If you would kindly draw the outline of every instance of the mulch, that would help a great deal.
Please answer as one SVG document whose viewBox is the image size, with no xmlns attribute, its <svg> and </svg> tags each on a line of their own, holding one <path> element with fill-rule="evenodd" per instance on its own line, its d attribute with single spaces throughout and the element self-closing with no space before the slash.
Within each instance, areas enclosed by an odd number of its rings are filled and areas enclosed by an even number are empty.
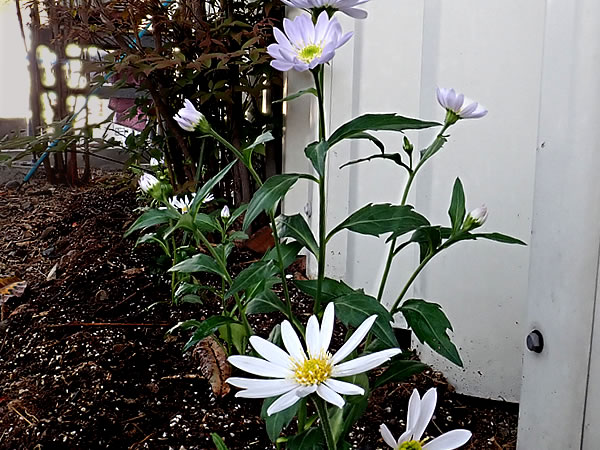
<svg viewBox="0 0 600 450">
<path fill-rule="evenodd" d="M 5 320 L 0 322 L 0 449 L 102 449 L 212 449 L 211 433 L 219 434 L 231 449 L 272 449 L 260 417 L 260 401 L 234 398 L 233 392 L 221 398 L 215 397 L 192 352 L 181 352 L 189 333 L 181 331 L 166 337 L 166 329 L 184 319 L 203 319 L 218 312 L 219 302 L 207 296 L 202 304 L 170 305 L 170 281 L 156 262 L 156 249 L 145 245 L 134 250 L 135 239 L 122 239 L 125 231 L 139 213 L 133 181 L 118 174 L 97 173 L 91 185 L 80 188 L 50 186 L 37 179 L 18 192 L 0 186 L 0 274 L 17 276 L 29 283 L 24 295 L 7 301 Z M 377 428 L 384 422 L 398 437 L 404 429 L 408 397 L 416 386 L 422 394 L 429 387 L 437 386 L 439 401 L 429 432 L 434 436 L 449 429 L 465 427 L 475 433 L 468 449 L 515 449 L 518 408 L 515 404 L 482 400 L 458 395 L 438 371 L 429 370 L 401 384 L 389 384 L 373 392 L 369 409 L 350 434 L 355 449 L 385 449 Z M 232 260 L 234 272 L 258 257 L 249 250 L 237 250 Z M 259 334 L 267 334 L 277 317 L 254 316 L 253 323 Z M 307 299 L 293 289 L 293 297 L 304 322 L 308 316 Z"/>
</svg>

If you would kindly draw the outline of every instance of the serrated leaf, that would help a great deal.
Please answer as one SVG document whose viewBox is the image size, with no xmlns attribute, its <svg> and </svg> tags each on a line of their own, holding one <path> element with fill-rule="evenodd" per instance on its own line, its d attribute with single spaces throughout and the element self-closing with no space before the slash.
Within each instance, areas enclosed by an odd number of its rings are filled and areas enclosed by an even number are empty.
<svg viewBox="0 0 600 450">
<path fill-rule="evenodd" d="M 426 343 L 435 351 L 439 354 L 462 368 L 463 364 L 455 346 L 451 341 L 447 333 L 447 329 L 452 330 L 451 324 L 439 304 L 427 302 L 421 299 L 412 299 L 404 301 L 399 310 L 404 316 L 409 326 L 413 331 L 421 343 Z"/>
<path fill-rule="evenodd" d="M 344 229 L 348 229 L 357 233 L 375 236 L 379 236 L 386 233 L 393 233 L 394 236 L 399 236 L 405 233 L 430 224 L 425 217 L 415 212 L 411 206 L 398 206 L 385 203 L 387 204 L 369 204 L 358 210 L 352 214 L 329 233 L 327 239 L 329 239 L 336 233 Z"/>
<path fill-rule="evenodd" d="M 399 132 L 410 129 L 422 129 L 442 125 L 436 122 L 427 122 L 397 115 L 393 113 L 391 114 L 366 114 L 356 118 L 338 128 L 328 139 L 329 147 L 331 147 L 343 139 L 351 138 L 355 135 L 368 131 L 395 131 Z"/>
<path fill-rule="evenodd" d="M 208 272 L 216 274 L 227 279 L 227 275 L 213 258 L 207 255 L 199 253 L 175 265 L 168 270 L 170 272 L 195 273 L 196 272 Z"/>
<path fill-rule="evenodd" d="M 152 209 L 142 214 L 132 225 L 127 231 L 123 237 L 127 237 L 136 230 L 143 229 L 156 225 L 168 223 L 171 220 L 178 220 L 181 216 L 179 213 L 172 209 L 168 208 L 163 210 L 156 209 Z"/>
<path fill-rule="evenodd" d="M 254 220 L 261 212 L 269 210 L 274 210 L 279 202 L 302 175 L 300 174 L 283 174 L 270 177 L 256 192 L 253 197 L 248 206 L 242 229 L 246 230 Z"/>
<path fill-rule="evenodd" d="M 278 270 L 273 261 L 259 261 L 254 263 L 247 268 L 240 272 L 234 280 L 230 288 L 226 294 L 225 299 L 229 298 L 232 295 L 242 290 L 245 290 L 255 285 L 262 283 L 276 274 Z"/>
<path fill-rule="evenodd" d="M 282 99 L 273 101 L 274 104 L 280 103 L 293 100 L 307 94 L 311 94 L 315 96 L 315 98 L 318 94 L 315 88 L 309 88 L 307 89 L 301 90 Z"/>
<path fill-rule="evenodd" d="M 280 215 L 278 218 L 277 224 L 280 238 L 286 238 L 286 237 L 294 239 L 316 256 L 319 254 L 319 250 L 318 245 L 310 228 L 303 216 L 299 214 L 291 216 Z"/>
<path fill-rule="evenodd" d="M 304 152 L 306 156 L 311 162 L 316 171 L 321 177 L 324 176 L 325 170 L 325 166 L 327 153 L 329 146 L 326 141 L 320 141 L 318 142 L 314 142 L 310 144 L 306 147 Z"/>
<path fill-rule="evenodd" d="M 263 313 L 269 313 L 278 311 L 286 314 L 285 304 L 282 301 L 271 289 L 265 289 L 265 290 L 250 300 L 246 308 L 246 313 L 247 315 Z"/>
<path fill-rule="evenodd" d="M 198 362 L 200 370 L 204 378 L 208 380 L 211 386 L 213 393 L 218 397 L 222 397 L 228 394 L 230 390 L 230 385 L 225 381 L 231 376 L 231 367 L 227 360 L 227 354 L 217 340 L 213 336 L 208 336 L 200 341 L 195 347 L 192 353 L 192 357 Z"/>
<path fill-rule="evenodd" d="M 355 293 L 356 291 L 342 281 L 339 281 L 324 277 L 321 294 L 324 301 L 328 302 L 335 298 L 345 295 Z M 317 280 L 294 280 L 294 283 L 300 291 L 314 298 L 316 297 L 317 289 Z"/>
<path fill-rule="evenodd" d="M 261 416 L 265 421 L 267 433 L 271 441 L 275 442 L 281 433 L 283 429 L 285 429 L 296 415 L 300 406 L 300 401 L 296 402 L 295 404 L 284 410 L 269 416 L 267 415 L 267 411 L 270 406 L 278 397 L 272 397 L 264 400 L 261 411 Z"/>
<path fill-rule="evenodd" d="M 333 299 L 336 311 L 336 317 L 346 326 L 358 327 L 368 318 L 373 315 L 378 316 L 371 330 L 375 336 L 379 338 L 389 348 L 398 347 L 398 343 L 391 325 L 393 318 L 387 309 L 373 297 L 357 292 L 345 295 Z"/>
<path fill-rule="evenodd" d="M 420 373 L 428 368 L 428 366 L 418 361 L 410 360 L 397 360 L 392 362 L 383 374 L 376 378 L 373 387 L 374 389 L 390 382 L 403 382 L 411 376 Z"/>
<path fill-rule="evenodd" d="M 456 232 L 462 227 L 464 220 L 466 212 L 465 205 L 465 197 L 463 187 L 461 182 L 459 178 L 456 178 L 453 188 L 451 202 L 448 213 L 450 217 L 453 231 Z"/>
</svg>

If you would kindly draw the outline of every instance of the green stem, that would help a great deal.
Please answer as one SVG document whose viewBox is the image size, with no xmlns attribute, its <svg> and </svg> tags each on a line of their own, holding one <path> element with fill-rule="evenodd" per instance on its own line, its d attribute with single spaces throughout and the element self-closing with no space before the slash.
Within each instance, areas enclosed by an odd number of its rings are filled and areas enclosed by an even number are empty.
<svg viewBox="0 0 600 450">
<path fill-rule="evenodd" d="M 210 134 L 217 140 L 232 152 L 236 157 L 239 160 L 246 166 L 252 176 L 259 187 L 262 186 L 263 183 L 259 176 L 253 167 L 250 161 L 246 162 L 241 152 L 232 144 L 216 132 L 215 130 L 211 129 Z"/>
<path fill-rule="evenodd" d="M 313 401 L 317 409 L 320 420 L 321 427 L 324 435 L 328 450 L 336 450 L 336 445 L 334 437 L 332 432 L 331 425 L 328 414 L 327 409 L 325 402 L 321 399 L 313 395 Z"/>
<path fill-rule="evenodd" d="M 304 431 L 305 427 L 306 420 L 307 414 L 306 397 L 300 400 L 300 405 L 297 418 L 298 428 L 298 434 L 302 433 Z"/>
<path fill-rule="evenodd" d="M 314 313 L 319 314 L 321 310 L 322 292 L 322 288 L 325 275 L 326 246 L 327 242 L 326 237 L 326 175 L 327 165 L 325 163 L 323 173 L 318 179 L 319 187 L 319 247 L 318 264 L 317 289 L 314 306 Z M 316 88 L 319 107 L 319 141 L 326 141 L 326 131 L 324 107 L 323 82 L 323 66 L 318 66 L 317 70 L 312 71 Z"/>
<path fill-rule="evenodd" d="M 381 302 L 391 267 L 392 262 L 397 253 L 395 250 L 397 238 L 394 238 L 390 244 L 386 263 L 380 284 L 377 299 L 380 303 Z M 421 159 L 415 168 L 409 173 L 409 177 L 405 186 L 400 206 L 405 206 L 412 185 L 417 173 L 424 164 L 429 158 L 425 159 Z M 438 134 L 435 140 L 441 139 L 450 124 L 446 123 Z"/>
</svg>

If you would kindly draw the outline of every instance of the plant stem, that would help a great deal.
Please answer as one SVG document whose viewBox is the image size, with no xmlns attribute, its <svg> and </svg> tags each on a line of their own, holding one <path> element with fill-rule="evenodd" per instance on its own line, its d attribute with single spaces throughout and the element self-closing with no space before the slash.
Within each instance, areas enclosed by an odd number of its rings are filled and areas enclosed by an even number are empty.
<svg viewBox="0 0 600 450">
<path fill-rule="evenodd" d="M 326 179 L 327 165 L 325 162 L 323 172 L 318 181 L 319 187 L 319 247 L 318 264 L 317 289 L 313 312 L 318 315 L 321 310 L 321 303 L 322 289 L 325 273 L 326 245 Z M 319 107 L 319 139 L 321 142 L 326 140 L 326 131 L 324 107 L 323 84 L 323 66 L 318 66 L 317 70 L 312 71 L 316 88 Z"/>
<path fill-rule="evenodd" d="M 336 450 L 336 445 L 334 437 L 332 432 L 331 425 L 328 414 L 326 405 L 324 401 L 316 396 L 312 396 L 315 405 L 317 409 L 320 420 L 321 427 L 324 435 L 328 450 Z"/>
<path fill-rule="evenodd" d="M 306 397 L 300 400 L 300 405 L 297 418 L 298 428 L 297 433 L 299 434 L 303 432 L 305 428 L 306 418 L 307 414 Z"/>
</svg>

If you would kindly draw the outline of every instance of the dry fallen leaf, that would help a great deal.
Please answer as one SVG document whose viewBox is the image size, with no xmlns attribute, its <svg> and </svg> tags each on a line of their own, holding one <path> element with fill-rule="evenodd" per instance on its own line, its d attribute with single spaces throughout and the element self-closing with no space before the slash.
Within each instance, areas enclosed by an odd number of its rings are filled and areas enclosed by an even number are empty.
<svg viewBox="0 0 600 450">
<path fill-rule="evenodd" d="M 17 277 L 13 276 L 4 276 L 0 275 L 0 304 L 6 302 L 9 298 L 14 297 L 20 297 L 24 292 L 27 286 L 27 282 Z"/>
<path fill-rule="evenodd" d="M 231 374 L 231 367 L 227 360 L 227 355 L 223 348 L 215 338 L 209 336 L 198 343 L 194 349 L 192 356 L 198 360 L 200 366 L 200 370 L 202 374 L 210 383 L 214 394 L 218 397 L 222 397 L 228 394 L 230 390 L 230 386 L 225 382 Z"/>
</svg>

